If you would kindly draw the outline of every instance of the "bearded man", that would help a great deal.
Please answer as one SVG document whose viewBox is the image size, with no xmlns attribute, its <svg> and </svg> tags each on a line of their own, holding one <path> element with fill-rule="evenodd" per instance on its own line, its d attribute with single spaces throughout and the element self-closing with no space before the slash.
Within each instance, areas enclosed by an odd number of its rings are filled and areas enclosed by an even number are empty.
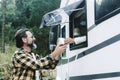
<svg viewBox="0 0 120 80">
<path fill-rule="evenodd" d="M 39 70 L 42 69 L 54 69 L 56 66 L 59 60 L 59 56 L 65 51 L 66 47 L 66 45 L 64 45 L 60 46 L 59 44 L 57 45 L 54 51 L 45 57 L 41 59 L 40 59 L 38 55 L 33 53 L 32 50 L 33 49 L 37 48 L 36 47 L 35 40 L 36 40 L 32 33 L 31 34 L 30 30 L 25 28 L 26 29 L 20 29 L 16 32 L 15 37 L 16 43 L 16 47 L 18 48 L 17 52 L 16 50 L 12 57 L 12 61 L 13 75 L 12 74 L 13 78 L 12 80 L 40 80 Z"/>
</svg>

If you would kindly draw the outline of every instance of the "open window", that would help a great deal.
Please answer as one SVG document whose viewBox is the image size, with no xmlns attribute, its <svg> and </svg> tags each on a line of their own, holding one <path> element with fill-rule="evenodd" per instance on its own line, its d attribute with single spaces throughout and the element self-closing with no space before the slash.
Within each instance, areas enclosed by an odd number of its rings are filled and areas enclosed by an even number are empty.
<svg viewBox="0 0 120 80">
<path fill-rule="evenodd" d="M 53 25 L 50 29 L 49 36 L 49 48 L 52 52 L 55 48 L 57 43 L 56 43 L 58 38 L 60 35 L 60 28 L 59 30 L 60 26 L 58 25 L 54 26 Z"/>
<path fill-rule="evenodd" d="M 70 50 L 79 49 L 85 47 L 87 47 L 87 22 L 86 18 L 87 20 L 86 14 L 85 1 L 83 1 L 78 8 L 74 11 L 72 13 L 70 16 L 70 37 L 74 38 L 83 37 L 85 36 L 86 37 L 85 41 L 83 41 L 77 44 L 71 44 L 70 46 Z"/>
<path fill-rule="evenodd" d="M 61 30 L 61 26 L 59 25 L 55 25 L 57 26 L 53 26 L 50 28 L 49 37 L 49 48 L 52 52 L 55 48 L 57 43 L 57 39 L 60 38 L 65 38 L 66 32 L 65 34 L 65 29 L 66 29 L 64 25 Z M 65 51 L 62 55 L 64 58 L 66 56 L 66 52 Z"/>
</svg>

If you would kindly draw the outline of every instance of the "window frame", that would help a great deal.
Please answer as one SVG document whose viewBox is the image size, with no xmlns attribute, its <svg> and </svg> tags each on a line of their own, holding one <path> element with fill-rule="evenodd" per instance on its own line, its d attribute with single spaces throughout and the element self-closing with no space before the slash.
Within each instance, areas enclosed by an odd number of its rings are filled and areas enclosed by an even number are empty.
<svg viewBox="0 0 120 80">
<path fill-rule="evenodd" d="M 103 16 L 97 19 L 97 2 L 98 1 L 94 0 L 95 8 L 94 12 L 95 14 L 95 24 L 98 24 L 110 18 L 119 13 L 120 13 L 120 7 L 117 8 L 107 13 Z M 111 0 L 107 0 L 109 1 Z M 114 1 L 115 1 L 116 0 L 114 0 Z M 109 3 L 108 2 L 108 4 L 109 4 Z M 100 11 L 101 11 L 101 10 L 100 9 Z"/>
<path fill-rule="evenodd" d="M 73 31 L 74 32 L 73 29 L 74 29 L 74 21 L 73 21 L 74 19 L 73 18 L 74 18 L 73 16 L 76 16 L 74 14 L 77 14 L 76 12 L 82 12 L 78 10 L 78 11 L 74 11 L 74 12 L 72 12 L 72 14 L 70 16 L 69 20 L 70 20 L 70 23 L 69 23 L 70 25 L 69 26 L 70 26 L 70 30 L 69 31 L 70 32 L 69 35 L 70 35 L 70 37 L 75 38 Z M 88 39 L 86 39 L 86 41 L 82 43 L 79 44 L 70 44 L 70 50 L 76 50 L 76 49 L 84 48 L 88 46 Z M 86 11 L 86 3 L 85 0 L 84 0 L 84 2 L 80 4 L 80 6 L 78 6 L 78 8 L 83 8 L 84 7 L 85 13 L 83 13 L 85 17 L 85 22 L 86 22 L 86 25 L 85 28 L 86 28 L 86 32 L 85 33 L 86 38 L 87 38 L 87 33 L 88 31 L 87 31 L 87 11 Z M 81 36 L 84 36 L 83 34 Z M 78 37 L 80 37 L 80 35 Z M 82 21 L 81 21 L 82 22 Z M 73 22 L 73 23 L 72 23 Z M 79 26 L 78 26 L 79 27 Z"/>
</svg>

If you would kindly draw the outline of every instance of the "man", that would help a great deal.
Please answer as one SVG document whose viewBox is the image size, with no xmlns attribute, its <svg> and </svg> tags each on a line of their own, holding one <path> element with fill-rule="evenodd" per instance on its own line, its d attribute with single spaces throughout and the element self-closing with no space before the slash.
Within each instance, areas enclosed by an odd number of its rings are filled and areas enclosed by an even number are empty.
<svg viewBox="0 0 120 80">
<path fill-rule="evenodd" d="M 27 29 L 20 29 L 16 32 L 15 37 L 16 43 L 16 47 L 19 48 L 13 55 L 12 58 L 13 75 L 13 80 L 40 80 L 39 77 L 39 71 L 37 70 L 42 69 L 54 69 L 56 66 L 58 62 L 59 58 L 59 56 L 63 53 L 66 48 L 66 45 L 61 45 L 63 46 L 57 45 L 55 49 L 52 53 L 41 59 L 39 59 L 39 57 L 35 54 L 32 52 L 32 49 L 36 48 L 35 40 L 36 40 L 32 33 Z"/>
</svg>

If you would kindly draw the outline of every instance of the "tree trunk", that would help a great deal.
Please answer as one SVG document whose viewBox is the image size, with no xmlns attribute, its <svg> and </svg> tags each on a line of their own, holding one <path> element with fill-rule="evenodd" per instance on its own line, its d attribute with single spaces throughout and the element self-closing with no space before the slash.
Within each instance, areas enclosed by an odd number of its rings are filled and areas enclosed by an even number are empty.
<svg viewBox="0 0 120 80">
<path fill-rule="evenodd" d="M 4 0 L 2 0 L 2 11 L 3 15 L 2 26 L 2 53 L 5 53 L 5 36 L 4 32 L 5 26 L 5 22 L 6 10 L 6 1 Z"/>
</svg>

